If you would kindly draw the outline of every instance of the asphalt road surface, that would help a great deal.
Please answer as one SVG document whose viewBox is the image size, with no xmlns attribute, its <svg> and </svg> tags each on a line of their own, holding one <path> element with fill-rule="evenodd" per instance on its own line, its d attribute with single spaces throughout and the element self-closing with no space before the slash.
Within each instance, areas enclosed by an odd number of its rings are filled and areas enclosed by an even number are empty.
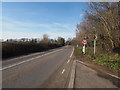
<svg viewBox="0 0 120 90">
<path fill-rule="evenodd" d="M 70 78 L 73 73 L 71 73 L 71 72 L 73 64 L 72 62 L 75 60 L 74 54 L 72 57 L 73 51 L 73 46 L 67 46 L 63 47 L 51 50 L 48 51 L 35 53 L 18 57 L 5 60 L 2 62 L 3 66 L 0 70 L 2 71 L 2 88 L 68 88 L 69 84 L 70 84 L 71 78 Z M 105 75 L 101 73 L 99 76 L 99 73 L 92 69 L 82 64 L 78 63 L 77 63 L 76 67 L 74 86 L 72 87 L 77 88 L 117 88 L 116 84 L 112 83 L 111 80 L 108 79 L 108 76 L 103 76 Z"/>
<path fill-rule="evenodd" d="M 40 89 L 40 86 L 48 79 L 52 76 L 55 72 L 59 68 L 69 59 L 72 52 L 73 51 L 73 47 L 71 46 L 67 46 L 60 48 L 52 50 L 53 51 L 47 51 L 45 52 L 32 54 L 15 58 L 11 59 L 12 60 L 7 60 L 3 61 L 3 68 L 1 69 L 0 70 L 2 70 L 2 87 L 5 88 L 38 88 L 38 85 Z M 64 70 L 61 72 L 63 73 L 66 71 Z"/>
</svg>

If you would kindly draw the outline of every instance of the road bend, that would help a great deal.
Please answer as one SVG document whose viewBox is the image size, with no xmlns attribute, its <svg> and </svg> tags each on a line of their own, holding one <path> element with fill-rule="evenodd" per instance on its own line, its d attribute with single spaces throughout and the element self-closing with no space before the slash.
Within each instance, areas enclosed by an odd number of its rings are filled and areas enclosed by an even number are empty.
<svg viewBox="0 0 120 90">
<path fill-rule="evenodd" d="M 3 61 L 3 66 L 0 70 L 2 70 L 2 87 L 5 88 L 36 88 L 44 83 L 50 76 L 54 74 L 54 72 L 66 62 L 70 56 L 73 50 L 73 46 L 67 46 L 47 52 L 41 54 L 41 53 L 32 54 L 24 56 L 23 56 L 16 58 L 10 59 Z"/>
</svg>

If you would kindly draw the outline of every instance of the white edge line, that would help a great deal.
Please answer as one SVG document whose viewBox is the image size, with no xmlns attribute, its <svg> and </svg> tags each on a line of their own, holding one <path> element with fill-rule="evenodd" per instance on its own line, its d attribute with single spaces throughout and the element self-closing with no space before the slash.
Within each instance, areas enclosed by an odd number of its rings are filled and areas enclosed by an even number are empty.
<svg viewBox="0 0 120 90">
<path fill-rule="evenodd" d="M 6 62 L 14 60 L 20 59 L 28 57 L 32 55 L 37 55 L 41 53 L 43 53 L 44 55 L 45 51 L 42 52 L 38 53 L 40 52 L 36 52 L 28 55 L 18 57 L 11 59 L 10 59 L 7 61 Z M 52 49 L 50 50 L 54 50 L 56 49 Z M 48 51 L 49 51 L 49 50 L 48 49 Z"/>
<path fill-rule="evenodd" d="M 61 50 L 58 50 L 48 53 L 44 55 L 38 56 L 39 57 L 29 59 L 18 63 L 14 64 L 13 65 L 2 68 L 0 68 L 0 70 L 3 70 L 16 66 L 26 62 L 33 61 L 31 60 L 36 59 L 46 55 L 48 55 L 55 52 L 63 50 L 64 49 L 59 49 Z"/>
<path fill-rule="evenodd" d="M 118 79 L 120 79 L 120 77 L 113 75 L 109 73 L 105 72 L 107 74 Z M 76 61 L 81 63 L 85 65 L 88 65 L 84 63 L 84 62 L 76 60 Z"/>
<path fill-rule="evenodd" d="M 113 77 L 120 79 L 120 77 L 113 75 L 109 73 L 105 73 Z"/>
</svg>

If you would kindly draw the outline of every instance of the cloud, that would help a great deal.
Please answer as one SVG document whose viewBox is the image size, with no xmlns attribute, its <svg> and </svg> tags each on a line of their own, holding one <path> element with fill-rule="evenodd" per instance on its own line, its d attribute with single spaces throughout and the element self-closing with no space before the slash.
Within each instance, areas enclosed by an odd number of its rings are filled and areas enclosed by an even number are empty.
<svg viewBox="0 0 120 90">
<path fill-rule="evenodd" d="M 66 38 L 66 39 L 70 37 L 70 38 L 76 35 L 74 35 L 75 26 L 70 24 L 66 24 L 57 22 L 51 23 L 40 23 L 28 22 L 24 22 L 8 19 L 10 18 L 5 18 L 4 16 L 3 21 L 3 35 L 2 33 L 3 37 L 1 38 L 6 39 L 14 38 L 12 39 L 23 38 L 42 38 L 43 34 L 47 34 L 51 37 L 49 38 L 57 38 L 59 36 Z"/>
<path fill-rule="evenodd" d="M 69 24 L 64 24 L 55 22 L 54 25 L 67 29 L 70 29 L 71 27 L 71 25 Z"/>
<path fill-rule="evenodd" d="M 54 32 L 50 32 L 42 33 L 44 32 L 39 33 L 35 32 L 34 33 L 28 32 L 16 32 L 6 31 L 8 32 L 3 32 L 2 34 L 2 38 L 6 40 L 7 39 L 14 39 L 27 38 L 42 38 L 44 34 L 46 34 L 50 37 L 49 38 L 57 39 L 58 37 L 62 37 L 66 39 L 74 35 L 73 33 L 63 33 L 65 32 L 58 33 Z"/>
<path fill-rule="evenodd" d="M 42 34 L 38 33 L 34 33 L 26 32 L 15 32 L 7 31 L 2 33 L 2 38 L 6 40 L 7 39 L 14 39 L 27 38 L 42 38 Z"/>
</svg>

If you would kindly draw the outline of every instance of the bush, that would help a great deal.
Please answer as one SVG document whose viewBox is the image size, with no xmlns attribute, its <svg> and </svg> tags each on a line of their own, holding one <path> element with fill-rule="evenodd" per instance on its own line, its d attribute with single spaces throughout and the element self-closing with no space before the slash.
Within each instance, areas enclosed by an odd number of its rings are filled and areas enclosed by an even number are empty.
<svg viewBox="0 0 120 90">
<path fill-rule="evenodd" d="M 20 55 L 31 53 L 35 52 L 39 52 L 51 49 L 56 48 L 61 46 L 57 44 L 46 43 L 48 44 L 39 43 L 27 42 L 5 42 L 3 43 L 2 44 L 2 58 L 6 58 Z"/>
</svg>

